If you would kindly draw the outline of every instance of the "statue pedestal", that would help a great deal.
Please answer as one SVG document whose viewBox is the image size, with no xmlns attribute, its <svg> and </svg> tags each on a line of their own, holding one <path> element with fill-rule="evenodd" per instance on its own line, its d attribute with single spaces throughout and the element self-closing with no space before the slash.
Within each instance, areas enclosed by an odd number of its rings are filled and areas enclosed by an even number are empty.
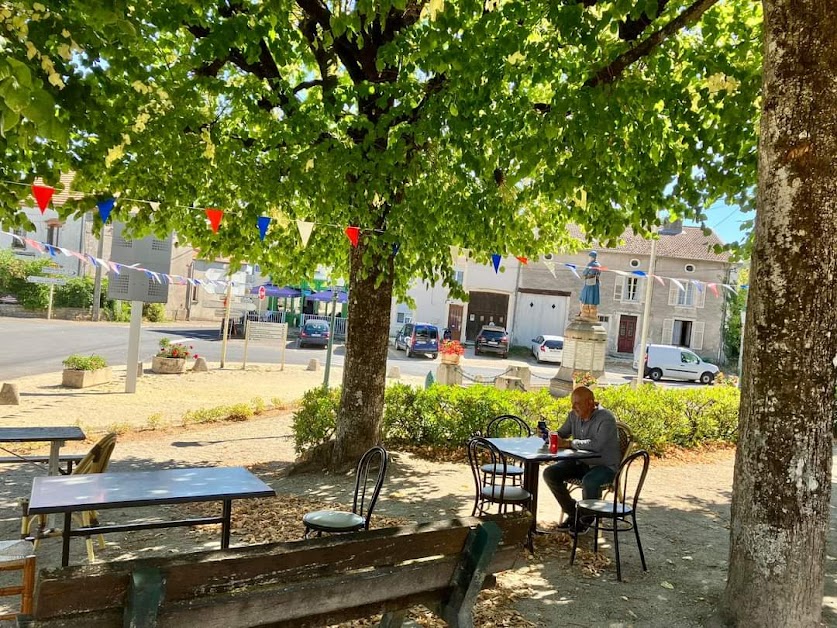
<svg viewBox="0 0 837 628">
<path fill-rule="evenodd" d="M 596 320 L 581 318 L 576 318 L 567 327 L 564 332 L 564 346 L 561 366 L 557 374 L 550 382 L 550 393 L 558 397 L 569 395 L 574 388 L 573 375 L 576 371 L 589 372 L 596 380 L 604 374 L 604 368 L 607 338 L 607 330 Z"/>
</svg>

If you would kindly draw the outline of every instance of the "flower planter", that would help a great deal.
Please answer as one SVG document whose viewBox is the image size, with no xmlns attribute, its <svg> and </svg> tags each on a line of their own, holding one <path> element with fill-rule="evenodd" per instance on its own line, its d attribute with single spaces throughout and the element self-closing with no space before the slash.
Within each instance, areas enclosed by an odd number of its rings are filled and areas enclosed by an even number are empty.
<svg viewBox="0 0 837 628">
<path fill-rule="evenodd" d="M 110 366 L 105 368 L 90 370 L 82 370 L 64 369 L 62 376 L 62 386 L 73 388 L 83 388 L 110 382 L 112 379 L 112 374 Z"/>
<path fill-rule="evenodd" d="M 152 372 L 160 374 L 180 374 L 185 372 L 186 358 L 172 358 L 156 356 L 152 358 Z"/>
<path fill-rule="evenodd" d="M 456 365 L 459 364 L 461 355 L 457 354 L 446 354 L 442 353 L 441 356 L 441 363 L 444 364 Z"/>
</svg>

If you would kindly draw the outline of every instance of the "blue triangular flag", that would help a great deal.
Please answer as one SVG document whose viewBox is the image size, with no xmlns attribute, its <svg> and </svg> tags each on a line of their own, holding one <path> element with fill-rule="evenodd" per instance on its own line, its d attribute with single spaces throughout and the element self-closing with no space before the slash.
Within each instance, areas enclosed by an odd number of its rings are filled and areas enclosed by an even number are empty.
<svg viewBox="0 0 837 628">
<path fill-rule="evenodd" d="M 501 260 L 502 259 L 500 255 L 495 253 L 491 255 L 493 265 L 495 270 L 495 274 L 498 273 Z"/>
<path fill-rule="evenodd" d="M 262 216 L 258 218 L 258 227 L 260 235 L 260 240 L 264 241 L 268 227 L 271 221 L 270 217 Z"/>
<path fill-rule="evenodd" d="M 400 243 L 394 243 L 392 246 L 392 251 L 393 257 L 397 255 L 400 249 Z"/>
<path fill-rule="evenodd" d="M 98 210 L 103 223 L 107 222 L 111 212 L 114 208 L 115 200 L 114 198 L 110 198 L 97 202 Z"/>
</svg>

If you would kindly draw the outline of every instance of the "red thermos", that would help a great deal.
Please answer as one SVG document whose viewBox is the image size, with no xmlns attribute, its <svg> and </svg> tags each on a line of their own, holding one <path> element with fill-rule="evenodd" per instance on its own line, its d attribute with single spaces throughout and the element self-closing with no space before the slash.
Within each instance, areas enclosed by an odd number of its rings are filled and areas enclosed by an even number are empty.
<svg viewBox="0 0 837 628">
<path fill-rule="evenodd" d="M 549 437 L 549 452 L 555 454 L 558 450 L 559 436 L 557 432 L 550 432 Z"/>
</svg>

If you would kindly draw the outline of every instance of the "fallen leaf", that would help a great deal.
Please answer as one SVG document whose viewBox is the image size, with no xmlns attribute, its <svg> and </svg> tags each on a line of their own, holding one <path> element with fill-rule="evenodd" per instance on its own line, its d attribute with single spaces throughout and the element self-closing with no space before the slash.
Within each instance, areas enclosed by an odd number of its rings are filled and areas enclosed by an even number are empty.
<svg viewBox="0 0 837 628">
<path fill-rule="evenodd" d="M 663 581 L 660 583 L 663 588 L 664 588 L 672 590 L 674 589 L 674 586 L 670 583 L 667 581 Z"/>
</svg>

